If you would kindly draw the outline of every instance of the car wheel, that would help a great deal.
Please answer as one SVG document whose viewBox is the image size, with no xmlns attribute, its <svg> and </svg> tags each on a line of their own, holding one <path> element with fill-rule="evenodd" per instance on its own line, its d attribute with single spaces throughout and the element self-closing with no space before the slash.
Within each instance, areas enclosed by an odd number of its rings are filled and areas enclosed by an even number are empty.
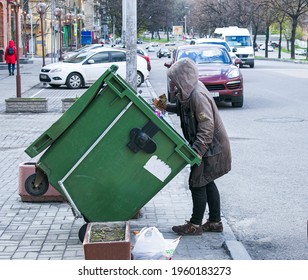
<svg viewBox="0 0 308 280">
<path fill-rule="evenodd" d="M 58 88 L 62 85 L 54 84 L 48 84 L 52 87 L 54 88 Z"/>
<path fill-rule="evenodd" d="M 144 82 L 144 78 L 141 72 L 137 71 L 137 87 L 140 87 L 143 82 Z"/>
<path fill-rule="evenodd" d="M 252 63 L 251 65 L 250 63 L 250 68 L 254 68 L 254 63 Z"/>
<path fill-rule="evenodd" d="M 66 83 L 66 84 L 68 88 L 73 89 L 81 88 L 83 84 L 82 77 L 80 74 L 76 73 L 71 73 L 68 77 Z"/>
<path fill-rule="evenodd" d="M 232 107 L 239 108 L 243 107 L 243 95 L 242 98 L 238 99 L 236 102 L 232 102 Z"/>
</svg>

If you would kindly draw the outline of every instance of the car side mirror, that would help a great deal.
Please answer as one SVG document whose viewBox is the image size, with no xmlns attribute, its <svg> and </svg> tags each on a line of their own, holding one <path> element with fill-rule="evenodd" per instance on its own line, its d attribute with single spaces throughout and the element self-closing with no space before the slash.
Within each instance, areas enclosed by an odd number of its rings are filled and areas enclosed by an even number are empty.
<svg viewBox="0 0 308 280">
<path fill-rule="evenodd" d="M 92 59 L 89 59 L 87 63 L 90 64 L 94 64 L 96 62 Z"/>
<path fill-rule="evenodd" d="M 239 58 L 235 58 L 234 63 L 235 65 L 239 65 L 242 64 L 242 60 Z"/>
</svg>

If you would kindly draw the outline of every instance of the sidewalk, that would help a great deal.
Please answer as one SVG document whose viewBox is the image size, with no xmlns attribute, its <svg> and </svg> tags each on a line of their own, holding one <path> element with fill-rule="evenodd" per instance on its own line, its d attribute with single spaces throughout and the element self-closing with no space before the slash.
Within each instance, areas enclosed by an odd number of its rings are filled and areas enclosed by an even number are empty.
<svg viewBox="0 0 308 280">
<path fill-rule="evenodd" d="M 21 65 L 21 86 L 22 97 L 44 97 L 48 99 L 48 113 L 40 114 L 11 114 L 5 113 L 5 98 L 16 97 L 16 76 L 8 76 L 8 70 L 0 70 L 0 121 L 1 125 L 0 136 L 0 176 L 1 180 L 0 191 L 0 259 L 24 259 L 39 260 L 43 259 L 60 260 L 80 260 L 84 259 L 82 243 L 78 239 L 78 231 L 85 222 L 81 219 L 76 220 L 68 204 L 55 202 L 51 203 L 34 203 L 22 202 L 18 194 L 18 165 L 25 161 L 36 161 L 27 156 L 24 151 L 30 144 L 61 116 L 61 99 L 65 97 L 74 97 L 79 96 L 87 89 L 71 90 L 64 88 L 54 89 L 39 83 L 38 76 L 42 62 L 40 58 L 35 58 L 34 63 Z M 183 223 L 185 219 L 189 219 L 192 206 L 190 192 L 187 185 L 189 166 L 187 166 L 165 187 L 150 201 L 141 210 L 141 217 L 130 221 L 132 231 L 139 230 L 143 227 L 156 226 L 163 234 L 165 238 L 177 238 L 176 234 L 171 231 L 171 226 Z M 246 259 L 250 258 L 243 246 L 235 238 L 225 219 L 223 219 L 225 231 L 221 233 L 205 233 L 201 236 L 184 236 L 181 240 L 172 259 L 179 260 L 200 259 L 213 260 Z M 148 81 L 137 89 L 142 91 L 141 96 L 146 100 L 150 100 L 156 95 Z M 180 131 L 178 118 L 170 115 L 165 118 L 176 130 Z"/>
</svg>

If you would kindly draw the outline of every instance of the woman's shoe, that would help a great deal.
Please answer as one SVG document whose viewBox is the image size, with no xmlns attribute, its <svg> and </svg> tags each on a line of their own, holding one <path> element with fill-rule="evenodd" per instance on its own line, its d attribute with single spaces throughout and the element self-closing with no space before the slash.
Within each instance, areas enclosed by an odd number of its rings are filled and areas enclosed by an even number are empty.
<svg viewBox="0 0 308 280">
<path fill-rule="evenodd" d="M 189 222 L 189 221 L 185 221 L 187 222 L 183 225 L 177 226 L 173 226 L 172 229 L 174 232 L 180 235 L 202 235 L 202 226 L 196 226 Z"/>
<path fill-rule="evenodd" d="M 208 219 L 206 223 L 202 225 L 203 232 L 223 232 L 223 225 L 221 221 L 219 222 L 210 222 Z"/>
</svg>

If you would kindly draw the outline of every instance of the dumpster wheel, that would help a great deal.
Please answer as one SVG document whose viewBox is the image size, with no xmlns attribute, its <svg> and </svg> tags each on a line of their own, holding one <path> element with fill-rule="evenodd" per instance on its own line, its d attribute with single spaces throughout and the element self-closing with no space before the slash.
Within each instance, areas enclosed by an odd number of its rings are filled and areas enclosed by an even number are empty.
<svg viewBox="0 0 308 280">
<path fill-rule="evenodd" d="M 89 224 L 85 223 L 87 224 L 82 225 L 80 229 L 79 230 L 78 237 L 79 235 L 79 240 L 83 243 L 86 232 L 87 226 Z"/>
<path fill-rule="evenodd" d="M 41 181 L 37 186 L 35 183 L 37 175 L 35 172 L 34 174 L 32 174 L 26 179 L 25 184 L 25 189 L 30 195 L 35 196 L 41 196 L 45 194 L 47 192 L 49 185 L 48 179 L 46 175 L 44 174 L 42 179 L 41 177 Z"/>
</svg>

